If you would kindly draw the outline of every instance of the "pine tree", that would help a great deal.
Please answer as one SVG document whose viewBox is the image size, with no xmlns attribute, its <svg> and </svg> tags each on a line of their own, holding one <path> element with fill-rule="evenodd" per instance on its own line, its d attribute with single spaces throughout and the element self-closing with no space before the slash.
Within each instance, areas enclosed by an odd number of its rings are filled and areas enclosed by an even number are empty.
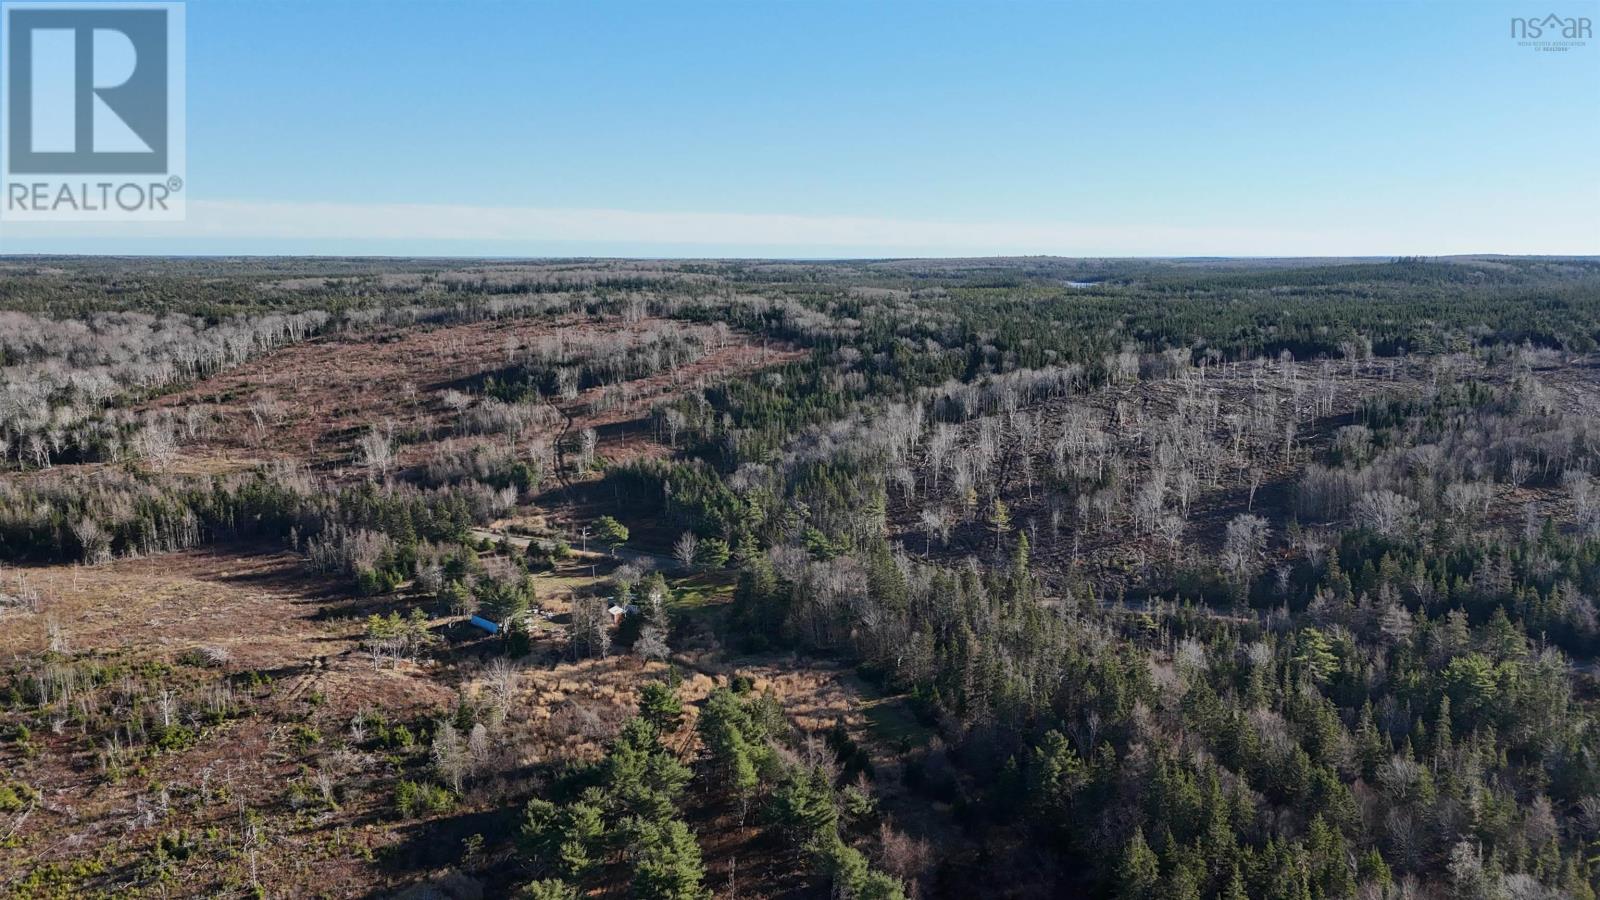
<svg viewBox="0 0 1600 900">
<path fill-rule="evenodd" d="M 634 895 L 642 900 L 700 900 L 708 895 L 702 885 L 705 876 L 701 852 L 693 834 L 682 821 L 671 819 L 660 825 L 649 822 L 640 823 L 635 849 L 639 855 L 633 880 Z"/>
<path fill-rule="evenodd" d="M 517 837 L 519 852 L 537 869 L 553 867 L 561 839 L 561 809 L 550 801 L 537 797 L 530 800 L 524 808 L 522 824 Z"/>
<path fill-rule="evenodd" d="M 1577 854 L 1568 857 L 1562 872 L 1561 887 L 1564 893 L 1573 900 L 1594 900 L 1596 893 L 1589 879 L 1585 873 L 1587 867 L 1582 864 Z"/>
<path fill-rule="evenodd" d="M 752 729 L 748 714 L 736 696 L 726 688 L 718 688 L 711 693 L 703 707 L 697 726 L 703 741 L 723 773 L 726 784 L 737 797 L 747 801 L 758 785 L 758 776 L 755 763 L 755 750 L 747 735 Z"/>
<path fill-rule="evenodd" d="M 602 783 L 612 809 L 620 813 L 639 816 L 651 820 L 661 820 L 673 814 L 675 800 L 691 777 L 688 769 L 661 747 L 655 730 L 641 719 L 634 718 L 625 723 L 600 767 Z"/>
<path fill-rule="evenodd" d="M 1330 897 L 1346 897 L 1354 894 L 1355 885 L 1346 861 L 1346 849 L 1343 835 L 1336 829 L 1329 827 L 1321 815 L 1316 815 L 1310 824 L 1307 842 L 1307 853 L 1310 859 L 1310 871 L 1313 884 L 1320 886 L 1322 895 Z"/>
<path fill-rule="evenodd" d="M 658 735 L 666 735 L 676 731 L 683 720 L 683 706 L 676 692 L 663 683 L 652 681 L 640 686 L 639 716 L 654 729 Z"/>
<path fill-rule="evenodd" d="M 601 809 L 582 800 L 562 807 L 536 797 L 526 805 L 518 840 L 519 849 L 536 870 L 553 871 L 567 878 L 579 879 L 592 868 L 596 851 L 604 834 Z"/>
<path fill-rule="evenodd" d="M 1173 866 L 1172 871 L 1162 887 L 1161 896 L 1164 900 L 1201 900 L 1201 886 L 1192 869 L 1186 865 Z"/>
<path fill-rule="evenodd" d="M 592 869 L 596 861 L 596 855 L 605 833 L 601 810 L 596 806 L 583 802 L 575 802 L 567 806 L 564 811 L 561 842 L 558 851 L 559 866 L 564 876 L 575 880 L 580 879 Z"/>
<path fill-rule="evenodd" d="M 1297 637 L 1297 649 L 1294 660 L 1299 666 L 1301 672 L 1313 682 L 1320 684 L 1337 668 L 1338 662 L 1332 651 L 1330 643 L 1327 638 L 1319 629 L 1309 627 L 1300 630 Z"/>
<path fill-rule="evenodd" d="M 1361 881 L 1365 884 L 1369 884 L 1386 889 L 1392 884 L 1393 878 L 1390 868 L 1377 849 L 1372 849 L 1362 856 L 1358 864 L 1358 874 Z"/>
<path fill-rule="evenodd" d="M 610 548 L 612 555 L 629 540 L 630 534 L 629 529 L 613 517 L 606 515 L 599 518 L 595 523 L 595 535 L 600 542 Z"/>
<path fill-rule="evenodd" d="M 1208 779 L 1208 789 L 1206 801 L 1206 823 L 1201 838 L 1201 855 L 1209 868 L 1213 884 L 1220 883 L 1230 869 L 1236 869 L 1237 842 L 1230 821 L 1230 805 L 1222 790 L 1217 775 L 1213 771 Z"/>
<path fill-rule="evenodd" d="M 577 900 L 580 896 L 578 890 L 569 884 L 557 879 L 542 879 L 523 886 L 515 896 L 516 900 Z"/>
<path fill-rule="evenodd" d="M 699 565 L 713 569 L 719 569 L 726 565 L 731 555 L 727 542 L 718 538 L 709 538 L 699 542 L 696 554 L 696 561 Z"/>
<path fill-rule="evenodd" d="M 819 768 L 808 771 L 797 769 L 789 773 L 772 795 L 771 813 L 778 825 L 797 843 L 814 848 L 827 846 L 829 842 L 836 839 L 837 813 L 833 800 L 832 786 L 828 782 L 826 774 Z"/>
<path fill-rule="evenodd" d="M 1432 749 L 1436 764 L 1446 762 L 1449 758 L 1453 751 L 1453 743 L 1451 719 L 1451 705 L 1449 695 L 1443 695 L 1440 700 L 1438 711 L 1432 735 Z"/>
<path fill-rule="evenodd" d="M 1251 900 L 1238 864 L 1233 864 L 1231 875 L 1221 895 L 1219 900 Z"/>
<path fill-rule="evenodd" d="M 1029 569 L 1030 543 L 1027 534 L 1024 532 L 1019 534 L 1017 545 L 1013 555 L 1013 578 L 1020 583 L 1028 577 Z"/>
<path fill-rule="evenodd" d="M 1120 900 L 1155 900 L 1159 896 L 1160 882 L 1159 860 L 1146 842 L 1142 828 L 1136 828 L 1125 849 L 1118 871 L 1116 897 Z"/>
<path fill-rule="evenodd" d="M 1373 778 L 1379 766 L 1389 757 L 1388 743 L 1376 726 L 1372 704 L 1369 698 L 1363 705 L 1359 714 L 1355 736 L 1356 740 L 1356 752 L 1363 776 L 1369 780 Z"/>
</svg>

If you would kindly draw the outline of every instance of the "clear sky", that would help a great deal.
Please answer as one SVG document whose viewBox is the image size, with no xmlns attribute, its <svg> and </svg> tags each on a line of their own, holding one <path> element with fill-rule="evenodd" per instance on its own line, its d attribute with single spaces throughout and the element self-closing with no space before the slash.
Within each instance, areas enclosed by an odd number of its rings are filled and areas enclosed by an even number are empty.
<svg viewBox="0 0 1600 900">
<path fill-rule="evenodd" d="M 119 226 L 0 224 L 0 248 L 7 252 L 282 253 L 742 256 L 883 256 L 1047 253 L 1065 255 L 1370 255 L 1472 253 L 1600 253 L 1600 40 L 1565 53 L 1537 53 L 1510 38 L 1510 17 L 1554 13 L 1600 21 L 1598 0 L 1354 0 L 1054 2 L 416 2 L 190 0 L 187 15 L 189 221 Z"/>
</svg>

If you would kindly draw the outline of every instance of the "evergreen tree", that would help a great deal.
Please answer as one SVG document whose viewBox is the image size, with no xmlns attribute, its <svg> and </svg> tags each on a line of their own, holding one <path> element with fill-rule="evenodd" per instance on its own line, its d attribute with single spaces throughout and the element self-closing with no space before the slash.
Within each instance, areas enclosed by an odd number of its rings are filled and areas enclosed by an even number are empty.
<svg viewBox="0 0 1600 900">
<path fill-rule="evenodd" d="M 1436 762 L 1442 762 L 1448 760 L 1453 751 L 1452 722 L 1451 705 L 1449 695 L 1443 695 L 1440 700 L 1432 736 L 1432 749 Z"/>
<path fill-rule="evenodd" d="M 1011 529 L 1012 519 L 1009 507 L 1002 499 L 996 496 L 991 505 L 988 522 L 995 535 L 995 546 L 997 551 L 1001 548 L 1005 536 Z"/>
<path fill-rule="evenodd" d="M 578 900 L 580 895 L 577 889 L 565 882 L 555 879 L 544 879 L 524 885 L 516 894 L 516 900 Z"/>
<path fill-rule="evenodd" d="M 1386 889 L 1392 884 L 1393 878 L 1391 870 L 1381 854 L 1377 849 L 1373 849 L 1362 855 L 1358 865 L 1358 876 L 1362 883 L 1370 884 L 1382 889 Z"/>
<path fill-rule="evenodd" d="M 635 830 L 634 849 L 638 856 L 632 884 L 634 895 L 642 900 L 701 900 L 709 895 L 702 885 L 705 876 L 701 852 L 693 834 L 682 821 L 671 819 L 659 824 L 647 821 L 640 822 Z"/>
<path fill-rule="evenodd" d="M 629 540 L 630 533 L 628 528 L 611 516 L 605 515 L 595 521 L 595 536 L 603 544 L 609 548 L 613 554 Z"/>
<path fill-rule="evenodd" d="M 1370 780 L 1375 776 L 1378 767 L 1390 757 L 1388 743 L 1376 726 L 1372 704 L 1369 698 L 1363 705 L 1358 718 L 1355 735 L 1357 760 L 1361 768 L 1363 777 Z"/>
<path fill-rule="evenodd" d="M 1234 864 L 1229 878 L 1220 896 L 1220 900 L 1251 900 L 1238 864 Z"/>
<path fill-rule="evenodd" d="M 683 715 L 682 703 L 676 692 L 661 682 L 650 681 L 641 685 L 639 695 L 639 715 L 659 735 L 665 735 L 676 731 L 682 721 Z"/>
<path fill-rule="evenodd" d="M 795 769 L 787 774 L 772 795 L 771 811 L 774 821 L 797 843 L 810 847 L 824 846 L 836 837 L 837 814 L 832 789 L 822 769 Z"/>
<path fill-rule="evenodd" d="M 713 569 L 719 569 L 726 565 L 731 555 L 727 542 L 719 538 L 708 538 L 699 542 L 696 552 L 696 561 L 699 565 Z"/>
<path fill-rule="evenodd" d="M 1118 869 L 1116 894 L 1117 900 L 1156 900 L 1160 895 L 1161 880 L 1158 859 L 1147 843 L 1142 829 L 1136 829 L 1126 846 Z"/>
<path fill-rule="evenodd" d="M 747 801 L 753 794 L 759 783 L 757 768 L 758 749 L 749 738 L 753 725 L 746 710 L 735 695 L 725 688 L 718 688 L 709 695 L 697 723 L 697 729 L 732 793 L 743 801 Z"/>
</svg>

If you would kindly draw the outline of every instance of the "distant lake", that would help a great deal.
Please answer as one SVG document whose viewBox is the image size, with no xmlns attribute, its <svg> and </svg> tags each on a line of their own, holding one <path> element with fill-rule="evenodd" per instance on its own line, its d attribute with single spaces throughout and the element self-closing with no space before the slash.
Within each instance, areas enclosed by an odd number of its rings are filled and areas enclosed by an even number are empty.
<svg viewBox="0 0 1600 900">
<path fill-rule="evenodd" d="M 1104 282 L 1102 281 L 1067 281 L 1066 286 L 1074 288 L 1086 288 L 1096 286 Z"/>
</svg>

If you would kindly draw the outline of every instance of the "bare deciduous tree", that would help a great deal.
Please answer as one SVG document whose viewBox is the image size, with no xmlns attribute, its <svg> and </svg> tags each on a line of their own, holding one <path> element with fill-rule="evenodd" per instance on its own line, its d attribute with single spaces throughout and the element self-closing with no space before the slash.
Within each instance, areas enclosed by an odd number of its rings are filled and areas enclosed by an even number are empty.
<svg viewBox="0 0 1600 900">
<path fill-rule="evenodd" d="M 395 461 L 395 448 L 387 429 L 381 429 L 374 424 L 357 442 L 357 455 L 360 463 L 368 468 L 376 475 L 380 477 L 386 476 Z"/>
<path fill-rule="evenodd" d="M 1268 536 L 1268 523 L 1264 518 L 1250 514 L 1240 514 L 1230 521 L 1226 529 L 1221 559 L 1223 567 L 1235 584 L 1244 587 L 1259 573 L 1266 548 Z"/>
<path fill-rule="evenodd" d="M 1385 489 L 1364 493 L 1355 503 L 1354 514 L 1357 522 L 1381 535 L 1390 537 L 1401 536 L 1409 532 L 1418 507 L 1417 501 Z"/>
<path fill-rule="evenodd" d="M 693 568 L 699 543 L 698 539 L 693 532 L 685 531 L 673 545 L 673 555 L 677 562 L 685 569 Z"/>
</svg>

